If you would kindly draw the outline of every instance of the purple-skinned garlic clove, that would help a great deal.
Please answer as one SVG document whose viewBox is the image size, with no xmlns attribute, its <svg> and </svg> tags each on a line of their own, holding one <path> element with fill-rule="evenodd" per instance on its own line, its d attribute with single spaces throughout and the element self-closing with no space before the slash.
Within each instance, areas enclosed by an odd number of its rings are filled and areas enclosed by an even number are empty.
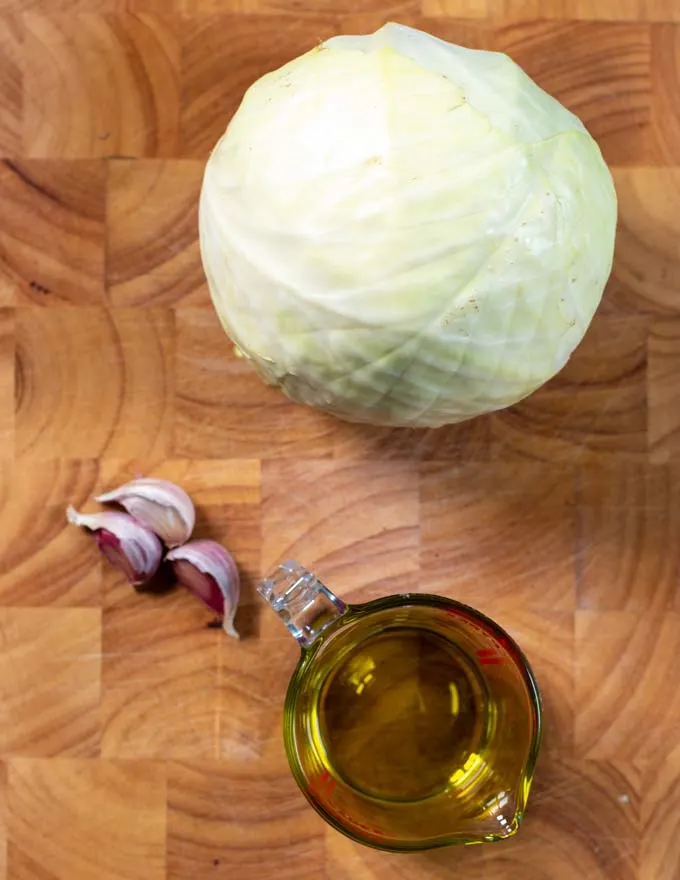
<svg viewBox="0 0 680 880">
<path fill-rule="evenodd" d="M 226 549 L 216 542 L 208 540 L 194 540 L 174 549 L 167 554 L 166 561 L 171 563 L 177 580 L 208 607 L 223 618 L 223 627 L 226 633 L 238 639 L 239 635 L 234 627 L 234 618 L 239 600 L 240 588 L 240 579 L 238 569 L 233 559 Z"/>
<path fill-rule="evenodd" d="M 195 523 L 195 511 L 193 503 L 185 491 L 170 481 L 153 478 L 140 478 L 129 482 L 109 492 L 98 496 L 94 499 L 101 503 L 116 503 L 125 508 L 133 517 L 156 533 L 168 548 L 174 548 L 186 542 L 191 536 Z"/>
<path fill-rule="evenodd" d="M 163 548 L 160 540 L 152 530 L 127 513 L 108 511 L 92 514 L 81 514 L 69 505 L 67 512 L 68 522 L 91 531 L 100 550 L 110 563 L 124 574 L 133 586 L 140 586 L 147 582 L 157 571 L 161 563 Z"/>
</svg>

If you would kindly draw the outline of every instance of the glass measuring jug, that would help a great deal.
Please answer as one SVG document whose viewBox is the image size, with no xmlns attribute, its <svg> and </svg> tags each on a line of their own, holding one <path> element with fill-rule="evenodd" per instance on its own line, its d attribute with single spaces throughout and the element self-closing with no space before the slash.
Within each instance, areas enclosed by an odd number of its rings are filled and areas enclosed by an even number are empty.
<svg viewBox="0 0 680 880">
<path fill-rule="evenodd" d="M 444 597 L 422 594 L 394 595 L 362 604 L 346 605 L 310 572 L 294 562 L 286 562 L 260 583 L 258 590 L 301 646 L 301 656 L 289 684 L 284 707 L 284 746 L 293 775 L 308 801 L 327 822 L 359 843 L 391 851 L 414 851 L 452 844 L 471 844 L 508 838 L 518 830 L 528 798 L 541 737 L 541 702 L 536 680 L 518 645 L 497 624 L 473 609 Z"/>
</svg>

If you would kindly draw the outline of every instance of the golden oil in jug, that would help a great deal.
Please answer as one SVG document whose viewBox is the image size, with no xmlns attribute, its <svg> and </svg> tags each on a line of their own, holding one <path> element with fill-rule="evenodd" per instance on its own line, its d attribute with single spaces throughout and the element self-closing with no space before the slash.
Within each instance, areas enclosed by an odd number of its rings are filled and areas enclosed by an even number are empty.
<svg viewBox="0 0 680 880">
<path fill-rule="evenodd" d="M 356 606 L 345 605 L 311 574 L 294 563 L 285 563 L 259 589 L 302 646 L 302 655 L 289 685 L 284 712 L 284 739 L 290 766 L 305 796 L 326 820 L 356 840 L 384 849 L 403 850 L 421 849 L 453 843 L 474 843 L 511 836 L 519 827 L 529 790 L 540 739 L 540 699 L 533 675 L 518 647 L 499 626 L 474 610 L 442 597 L 417 594 L 393 596 Z"/>
</svg>

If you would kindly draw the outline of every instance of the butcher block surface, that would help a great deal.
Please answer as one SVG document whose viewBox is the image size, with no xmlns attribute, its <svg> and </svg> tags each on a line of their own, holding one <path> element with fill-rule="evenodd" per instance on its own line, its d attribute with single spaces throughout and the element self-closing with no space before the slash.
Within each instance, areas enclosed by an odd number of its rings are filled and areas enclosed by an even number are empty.
<svg viewBox="0 0 680 880">
<path fill-rule="evenodd" d="M 127 0 L 0 0 L 0 880 L 679 880 L 680 861 L 680 1 L 670 0 Z M 391 20 L 417 26 L 456 43 L 508 51 L 541 85 L 584 119 L 612 168 L 621 207 L 614 273 L 588 335 L 560 376 L 508 411 L 442 430 L 409 431 L 353 426 L 289 402 L 235 358 L 210 304 L 198 254 L 196 206 L 206 158 L 251 81 L 335 33 L 368 32 Z M 496 844 L 405 856 L 364 849 L 328 827 L 308 806 L 288 771 L 281 738 L 282 704 L 298 647 L 254 592 L 259 576 L 287 556 L 302 562 L 351 603 L 406 590 L 432 592 L 460 599 L 491 615 L 517 638 L 533 665 L 545 697 L 546 735 L 529 809 L 518 837 Z M 89 536 L 65 522 L 66 505 L 96 510 L 90 497 L 140 474 L 174 479 L 192 495 L 198 508 L 197 535 L 223 541 L 242 568 L 241 642 L 209 626 L 211 614 L 184 591 L 162 596 L 137 593 L 104 563 Z"/>
</svg>

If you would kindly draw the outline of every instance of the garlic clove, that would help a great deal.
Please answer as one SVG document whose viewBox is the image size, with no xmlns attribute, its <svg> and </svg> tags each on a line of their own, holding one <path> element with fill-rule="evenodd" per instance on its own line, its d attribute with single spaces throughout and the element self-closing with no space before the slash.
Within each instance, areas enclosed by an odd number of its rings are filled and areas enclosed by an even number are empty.
<svg viewBox="0 0 680 880">
<path fill-rule="evenodd" d="M 163 550 L 161 542 L 151 529 L 136 520 L 127 513 L 108 511 L 89 515 L 79 513 L 70 505 L 67 510 L 67 518 L 69 523 L 82 527 L 92 532 L 100 550 L 113 566 L 123 572 L 133 586 L 140 586 L 150 579 L 157 571 L 161 562 Z"/>
<path fill-rule="evenodd" d="M 166 560 L 172 564 L 174 573 L 178 581 L 213 611 L 223 617 L 223 627 L 226 633 L 238 639 L 239 635 L 233 625 L 240 593 L 240 579 L 238 569 L 231 555 L 218 543 L 208 540 L 194 540 L 174 549 L 167 554 Z"/>
<path fill-rule="evenodd" d="M 195 511 L 193 503 L 185 491 L 170 481 L 152 478 L 140 478 L 129 482 L 109 492 L 98 496 L 94 499 L 101 503 L 115 502 L 123 507 L 140 522 L 153 530 L 170 549 L 189 540 L 195 524 Z"/>
</svg>

